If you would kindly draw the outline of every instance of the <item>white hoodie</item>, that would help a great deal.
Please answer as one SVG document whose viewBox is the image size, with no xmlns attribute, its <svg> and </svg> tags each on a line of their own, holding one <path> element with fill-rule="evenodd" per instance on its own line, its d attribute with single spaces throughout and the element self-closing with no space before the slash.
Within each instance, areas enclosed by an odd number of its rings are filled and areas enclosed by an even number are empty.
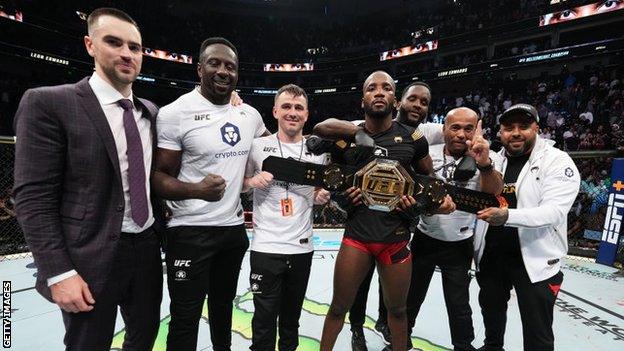
<svg viewBox="0 0 624 351">
<path fill-rule="evenodd" d="M 546 140 L 538 136 L 535 145 L 527 162 L 523 167 L 516 182 L 517 209 L 509 209 L 509 216 L 505 226 L 518 228 L 519 241 L 524 264 L 529 277 L 533 283 L 545 280 L 557 274 L 560 270 L 562 258 L 566 255 L 568 249 L 567 236 L 567 215 L 579 191 L 580 181 L 580 176 L 576 166 L 568 154 L 554 147 L 554 141 Z M 485 235 L 489 225 L 486 221 L 477 220 L 474 237 L 475 261 L 478 270 L 485 246 Z M 502 167 L 503 175 L 506 170 L 507 162 L 504 148 L 499 152 L 504 161 Z"/>
</svg>

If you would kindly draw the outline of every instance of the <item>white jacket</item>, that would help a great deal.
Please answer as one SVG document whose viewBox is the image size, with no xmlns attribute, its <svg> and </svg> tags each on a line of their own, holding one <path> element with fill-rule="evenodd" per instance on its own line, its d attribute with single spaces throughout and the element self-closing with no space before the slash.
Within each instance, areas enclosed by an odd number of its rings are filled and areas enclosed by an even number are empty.
<svg viewBox="0 0 624 351">
<path fill-rule="evenodd" d="M 535 145 L 527 162 L 521 170 L 516 183 L 517 209 L 509 209 L 509 216 L 505 226 L 518 228 L 518 232 L 521 252 L 526 270 L 530 279 L 533 283 L 545 280 L 557 274 L 560 270 L 562 258 L 566 255 L 568 249 L 567 236 L 567 215 L 579 191 L 580 183 L 580 176 L 577 168 L 568 154 L 554 147 L 554 141 L 544 139 L 538 136 Z M 474 245 L 477 270 L 485 248 L 485 237 L 489 224 L 483 220 L 478 220 L 475 228 Z M 500 152 L 503 162 L 502 169 L 504 174 L 507 164 L 504 147 Z"/>
</svg>

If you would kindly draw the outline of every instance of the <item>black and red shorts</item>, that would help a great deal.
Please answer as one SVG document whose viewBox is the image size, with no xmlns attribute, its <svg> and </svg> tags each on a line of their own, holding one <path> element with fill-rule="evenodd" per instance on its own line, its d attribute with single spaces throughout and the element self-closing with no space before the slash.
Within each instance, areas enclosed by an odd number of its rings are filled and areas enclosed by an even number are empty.
<svg viewBox="0 0 624 351">
<path fill-rule="evenodd" d="M 392 243 L 370 242 L 364 242 L 348 237 L 344 237 L 342 241 L 343 244 L 356 248 L 375 257 L 376 261 L 381 264 L 387 265 L 403 263 L 409 261 L 411 258 L 411 252 L 409 249 L 409 241 L 401 241 Z"/>
</svg>

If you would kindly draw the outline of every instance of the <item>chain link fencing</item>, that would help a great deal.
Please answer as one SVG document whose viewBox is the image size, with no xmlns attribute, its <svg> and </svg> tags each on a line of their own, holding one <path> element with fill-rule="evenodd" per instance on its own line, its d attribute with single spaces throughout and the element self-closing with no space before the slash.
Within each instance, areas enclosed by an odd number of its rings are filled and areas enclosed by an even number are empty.
<svg viewBox="0 0 624 351">
<path fill-rule="evenodd" d="M 598 152 L 572 155 L 581 175 L 582 180 L 580 193 L 568 215 L 568 238 L 570 250 L 570 255 L 594 258 L 602 235 L 602 228 L 607 210 L 608 193 L 612 182 L 610 177 L 611 169 L 611 156 L 607 156 L 603 153 Z M 14 202 L 12 195 L 15 137 L 0 137 L 0 261 L 28 256 L 28 249 L 22 232 L 15 217 Z M 346 219 L 346 215 L 333 200 L 322 206 L 314 206 L 313 213 L 313 223 L 315 228 L 343 228 Z M 245 213 L 246 226 L 251 227 L 252 213 L 252 194 L 242 194 L 241 197 Z M 619 264 L 621 264 L 624 254 L 624 244 L 619 246 Z"/>
</svg>

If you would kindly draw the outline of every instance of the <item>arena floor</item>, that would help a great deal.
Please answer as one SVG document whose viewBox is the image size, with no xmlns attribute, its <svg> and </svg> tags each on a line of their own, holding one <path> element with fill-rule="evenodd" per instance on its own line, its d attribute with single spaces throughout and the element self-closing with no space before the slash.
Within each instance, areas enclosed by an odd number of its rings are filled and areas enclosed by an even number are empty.
<svg viewBox="0 0 624 351">
<path fill-rule="evenodd" d="M 566 261 L 564 268 L 565 278 L 555 309 L 555 350 L 599 350 L 624 350 L 624 277 L 613 275 L 615 269 L 583 260 L 571 258 Z M 58 308 L 40 297 L 33 288 L 36 271 L 31 257 L 0 262 L 0 277 L 12 282 L 12 350 L 28 351 L 41 350 L 62 350 L 63 325 Z M 340 241 L 342 230 L 315 230 L 316 252 L 300 325 L 300 351 L 318 350 L 323 318 L 328 308 L 332 292 L 331 280 L 335 257 Z M 445 309 L 442 296 L 440 275 L 436 272 L 412 337 L 416 350 L 430 351 L 449 350 L 451 346 Z M 233 351 L 248 350 L 250 343 L 253 306 L 248 288 L 249 265 L 247 256 L 239 280 L 238 296 L 235 301 L 233 323 Z M 515 297 L 512 291 L 506 338 L 506 350 L 513 351 L 522 350 L 521 322 Z M 369 350 L 376 351 L 384 347 L 382 340 L 372 329 L 377 315 L 377 280 L 373 279 L 368 305 L 368 317 L 365 329 Z M 482 345 L 484 331 L 477 301 L 478 285 L 474 280 L 470 288 L 476 339 L 474 344 L 477 348 Z M 165 350 L 165 344 L 169 311 L 169 300 L 166 292 L 163 299 L 161 328 L 154 350 Z M 211 350 L 207 319 L 203 319 L 200 326 L 198 350 Z M 350 333 L 347 324 L 338 338 L 336 350 L 350 350 Z M 124 333 L 122 320 L 118 318 L 112 349 L 120 351 Z"/>
</svg>

